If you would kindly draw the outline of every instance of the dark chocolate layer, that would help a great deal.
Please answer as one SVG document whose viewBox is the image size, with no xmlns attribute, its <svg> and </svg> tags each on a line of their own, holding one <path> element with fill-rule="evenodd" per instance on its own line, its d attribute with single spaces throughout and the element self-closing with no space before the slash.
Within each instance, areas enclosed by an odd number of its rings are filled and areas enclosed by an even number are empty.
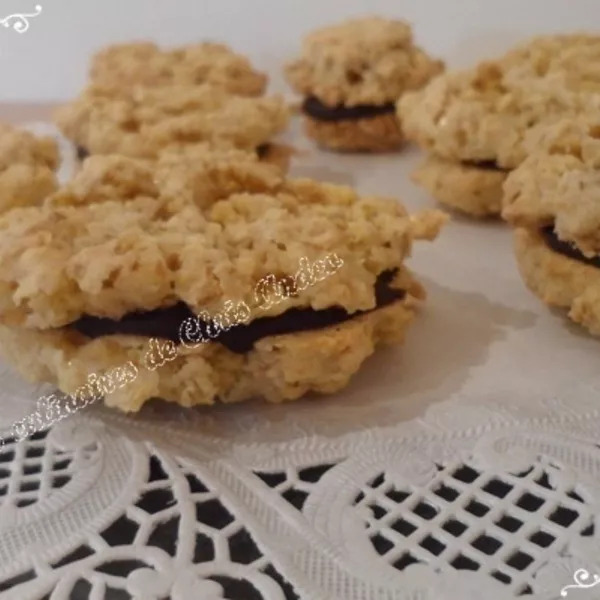
<svg viewBox="0 0 600 600">
<path fill-rule="evenodd" d="M 468 167 L 472 167 L 484 170 L 495 171 L 506 171 L 506 169 L 499 167 L 496 161 L 492 160 L 485 161 L 462 161 L 462 164 Z"/>
<path fill-rule="evenodd" d="M 256 153 L 259 159 L 263 159 L 266 155 L 267 156 L 271 149 L 272 145 L 269 143 L 259 145 L 256 149 Z"/>
<path fill-rule="evenodd" d="M 545 242 L 550 249 L 569 258 L 600 269 L 600 256 L 591 257 L 587 257 L 572 243 L 560 240 L 556 234 L 553 226 L 549 226 L 539 230 Z"/>
<path fill-rule="evenodd" d="M 314 97 L 305 98 L 302 108 L 304 113 L 316 120 L 330 122 L 334 122 L 348 120 L 355 120 L 374 117 L 395 112 L 395 105 L 392 103 L 381 105 L 360 105 L 348 107 L 342 105 L 334 107 L 328 106 L 324 104 Z"/>
<path fill-rule="evenodd" d="M 227 347 L 232 352 L 245 353 L 251 350 L 256 341 L 269 336 L 321 329 L 339 324 L 370 311 L 363 311 L 350 314 L 340 307 L 333 307 L 322 310 L 316 310 L 308 308 L 292 308 L 278 316 L 259 318 L 247 324 L 236 325 L 227 331 L 221 331 L 212 339 Z M 84 335 L 93 339 L 109 335 L 120 334 L 167 339 L 176 343 L 180 342 L 180 327 L 185 320 L 196 317 L 185 303 L 180 302 L 172 307 L 128 314 L 118 321 L 86 315 L 70 325 Z M 403 298 L 406 292 L 390 287 L 396 271 L 385 271 L 378 277 L 375 287 L 377 308 L 383 307 Z M 204 339 L 210 339 L 207 333 L 208 323 L 201 321 L 201 328 Z"/>
<path fill-rule="evenodd" d="M 260 144 L 256 149 L 256 152 L 259 158 L 262 159 L 267 155 L 271 148 L 271 143 Z M 76 150 L 78 159 L 82 161 L 90 155 L 89 151 L 85 147 L 77 145 Z"/>
<path fill-rule="evenodd" d="M 78 145 L 76 149 L 78 160 L 82 161 L 90 155 L 89 151 L 84 147 Z"/>
</svg>

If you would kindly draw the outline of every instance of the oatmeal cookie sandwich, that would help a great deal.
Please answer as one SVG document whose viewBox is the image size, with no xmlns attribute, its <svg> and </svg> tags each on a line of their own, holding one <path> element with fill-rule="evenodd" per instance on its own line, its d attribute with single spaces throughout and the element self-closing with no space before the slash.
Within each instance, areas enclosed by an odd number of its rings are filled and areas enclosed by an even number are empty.
<svg viewBox="0 0 600 600">
<path fill-rule="evenodd" d="M 0 213 L 12 208 L 20 206 L 36 205 L 42 202 L 44 198 L 54 191 L 58 185 L 55 172 L 59 165 L 59 154 L 57 145 L 51 137 L 38 137 L 29 132 L 5 123 L 0 123 Z"/>
<path fill-rule="evenodd" d="M 89 156 L 72 182 L 56 192 L 40 207 L 15 209 L 0 216 L 0 348 L 26 377 L 55 383 L 79 406 L 103 397 L 108 405 L 135 412 L 151 397 L 160 397 L 186 406 L 239 401 L 257 396 L 275 403 L 295 399 L 311 392 L 330 394 L 343 388 L 377 346 L 400 342 L 425 293 L 405 264 L 415 239 L 434 239 L 446 217 L 435 210 L 410 216 L 395 199 L 357 195 L 351 188 L 305 180 L 284 180 L 280 170 L 241 150 L 195 150 L 163 154 L 154 162 L 113 155 Z"/>
<path fill-rule="evenodd" d="M 539 124 L 551 123 L 565 116 L 575 116 L 599 109 L 598 94 L 600 90 L 600 36 L 586 35 L 557 35 L 536 38 L 510 51 L 499 59 L 482 63 L 471 69 L 443 74 L 419 91 L 405 95 L 398 103 L 398 112 L 407 136 L 428 152 L 428 157 L 414 174 L 414 179 L 442 203 L 467 214 L 477 217 L 500 216 L 502 201 L 502 186 L 509 172 L 520 164 L 526 156 L 524 141 L 528 131 Z"/>
<path fill-rule="evenodd" d="M 265 161 L 278 154 L 272 148 L 273 137 L 285 129 L 289 119 L 289 110 L 281 97 L 245 97 L 233 95 L 213 85 L 187 85 L 183 84 L 160 87 L 134 87 L 127 93 L 114 94 L 111 88 L 91 85 L 74 101 L 59 108 L 54 117 L 61 131 L 77 146 L 81 158 L 95 154 L 120 154 L 134 158 L 155 159 L 165 150 L 175 150 L 198 144 L 235 148 L 255 153 Z"/>
<path fill-rule="evenodd" d="M 552 126 L 533 131 L 528 141 L 534 151 L 506 180 L 503 217 L 515 227 L 515 249 L 520 271 L 528 287 L 548 305 L 567 309 L 569 317 L 595 335 L 600 336 L 600 117 L 593 118 L 566 119 Z"/>
<path fill-rule="evenodd" d="M 371 17 L 347 21 L 339 25 L 318 30 L 305 38 L 300 57 L 289 64 L 286 69 L 288 81 L 305 99 L 302 106 L 307 134 L 325 148 L 346 151 L 385 151 L 399 147 L 404 139 L 395 114 L 395 103 L 406 91 L 420 88 L 435 75 L 443 70 L 443 63 L 430 57 L 414 43 L 410 26 L 404 22 Z"/>
</svg>

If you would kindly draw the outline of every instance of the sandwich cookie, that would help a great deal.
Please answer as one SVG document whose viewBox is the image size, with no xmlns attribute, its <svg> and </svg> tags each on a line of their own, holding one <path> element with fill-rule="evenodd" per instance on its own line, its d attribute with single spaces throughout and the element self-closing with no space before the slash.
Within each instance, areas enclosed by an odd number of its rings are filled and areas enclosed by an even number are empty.
<svg viewBox="0 0 600 600">
<path fill-rule="evenodd" d="M 280 170 L 241 150 L 197 149 L 164 154 L 153 162 L 116 155 L 90 156 L 72 181 L 52 195 L 43 206 L 10 210 L 0 217 L 0 348 L 27 378 L 51 382 L 85 404 L 104 396 L 105 403 L 125 411 L 137 411 L 151 397 L 160 397 L 186 406 L 239 401 L 256 397 L 279 403 L 311 393 L 329 394 L 341 390 L 379 345 L 400 343 L 426 293 L 405 264 L 415 239 L 434 239 L 447 217 L 434 210 L 410 216 L 395 199 L 357 195 L 352 189 L 305 179 L 284 179 Z"/>
<path fill-rule="evenodd" d="M 576 120 L 566 119 L 550 127 L 538 129 L 529 137 L 532 153 L 508 178 L 505 184 L 505 201 L 503 216 L 515 229 L 515 249 L 520 272 L 528 287 L 546 304 L 567 309 L 569 317 L 595 335 L 600 336 L 600 120 L 596 118 L 581 118 Z"/>
<path fill-rule="evenodd" d="M 404 22 L 372 17 L 354 20 L 316 31 L 305 38 L 300 57 L 289 63 L 286 69 L 287 79 L 295 90 L 305 98 L 302 107 L 307 135 L 326 148 L 343 151 L 384 151 L 398 148 L 404 139 L 395 112 L 395 102 L 406 91 L 420 88 L 443 68 L 441 61 L 432 59 L 414 43 L 410 26 Z"/>
<path fill-rule="evenodd" d="M 407 94 L 398 101 L 398 112 L 406 135 L 429 154 L 414 174 L 414 179 L 443 204 L 475 217 L 498 217 L 502 211 L 503 184 L 509 172 L 520 164 L 527 156 L 524 144 L 528 131 L 539 125 L 550 124 L 569 115 L 574 117 L 599 108 L 600 75 L 597 66 L 600 55 L 600 36 L 584 35 L 558 35 L 536 38 L 495 60 L 484 62 L 471 69 L 447 73 L 435 79 L 421 90 Z"/>
</svg>

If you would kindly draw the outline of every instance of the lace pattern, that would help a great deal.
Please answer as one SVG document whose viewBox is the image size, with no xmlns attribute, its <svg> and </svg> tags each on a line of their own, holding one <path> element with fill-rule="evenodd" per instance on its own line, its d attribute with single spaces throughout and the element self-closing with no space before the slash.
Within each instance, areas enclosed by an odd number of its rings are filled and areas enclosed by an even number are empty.
<svg viewBox="0 0 600 600">
<path fill-rule="evenodd" d="M 554 598 L 580 567 L 600 573 L 598 516 L 600 499 L 600 451 L 594 441 L 598 428 L 589 425 L 600 411 L 573 418 L 552 417 L 477 428 L 433 432 L 435 422 L 370 432 L 332 439 L 307 438 L 270 452 L 248 445 L 243 451 L 221 456 L 218 439 L 197 440 L 183 425 L 165 429 L 149 423 L 132 424 L 101 409 L 66 421 L 22 444 L 8 443 L 0 456 L 3 467 L 0 530 L 0 589 L 9 598 L 182 598 L 284 600 L 299 598 L 433 598 L 454 580 L 467 597 L 483 588 L 487 598 Z"/>
</svg>

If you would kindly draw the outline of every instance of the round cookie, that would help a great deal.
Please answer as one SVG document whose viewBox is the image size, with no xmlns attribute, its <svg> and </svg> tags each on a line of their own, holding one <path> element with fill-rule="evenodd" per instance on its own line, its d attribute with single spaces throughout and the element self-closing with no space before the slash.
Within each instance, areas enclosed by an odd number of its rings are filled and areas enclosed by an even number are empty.
<svg viewBox="0 0 600 600">
<path fill-rule="evenodd" d="M 21 206 L 36 205 L 57 188 L 58 183 L 55 175 L 55 171 L 59 165 L 59 155 L 58 148 L 54 140 L 49 137 L 37 137 L 27 131 L 19 129 L 8 124 L 0 123 L 0 213 L 15 207 Z"/>
<path fill-rule="evenodd" d="M 353 20 L 317 31 L 305 37 L 300 57 L 286 65 L 287 79 L 294 89 L 306 98 L 303 106 L 307 134 L 324 147 L 340 151 L 383 151 L 397 148 L 402 144 L 403 136 L 395 115 L 394 103 L 405 91 L 419 88 L 443 69 L 443 63 L 431 58 L 414 43 L 410 26 L 404 22 L 373 17 Z"/>
<path fill-rule="evenodd" d="M 478 217 L 496 216 L 501 212 L 503 192 L 503 184 L 508 173 L 493 166 L 480 166 L 454 162 L 435 157 L 429 155 L 412 175 L 412 179 L 426 190 L 439 202 L 463 213 Z"/>
<path fill-rule="evenodd" d="M 273 403 L 294 400 L 308 393 L 331 394 L 344 388 L 366 359 L 380 346 L 400 343 L 419 306 L 418 298 L 409 295 L 389 305 L 357 316 L 343 323 L 311 331 L 269 336 L 257 341 L 252 349 L 242 354 L 233 352 L 218 343 L 210 343 L 191 350 L 180 350 L 175 358 L 153 370 L 145 366 L 150 346 L 147 338 L 131 336 L 116 336 L 104 337 L 85 343 L 68 332 L 24 330 L 0 325 L 0 345 L 4 354 L 23 375 L 34 381 L 53 381 L 85 405 L 90 388 L 85 385 L 91 376 L 110 372 L 125 366 L 130 372 L 126 385 L 119 386 L 119 374 L 109 378 L 96 396 L 105 395 L 106 404 L 127 412 L 137 412 L 149 398 L 161 398 L 186 406 L 213 404 L 217 402 L 237 402 L 257 397 Z"/>
<path fill-rule="evenodd" d="M 186 406 L 262 396 L 271 401 L 292 400 L 310 391 L 329 393 L 341 389 L 378 344 L 400 341 L 424 293 L 404 264 L 415 239 L 434 239 L 447 217 L 436 211 L 410 216 L 393 198 L 361 197 L 349 188 L 307 180 L 284 180 L 280 170 L 243 151 L 196 148 L 164 153 L 154 162 L 113 155 L 89 157 L 73 180 L 47 199 L 43 206 L 12 210 L 0 216 L 0 343 L 4 352 L 28 378 L 54 382 L 73 395 L 105 395 L 107 404 L 129 411 L 137 411 L 148 398 L 158 395 Z"/>
<path fill-rule="evenodd" d="M 259 96 L 264 93 L 267 83 L 266 75 L 255 70 L 246 58 L 234 52 L 225 45 L 208 42 L 165 50 L 150 42 L 135 42 L 112 45 L 102 49 L 93 56 L 90 68 L 90 83 L 111 89 L 116 95 L 137 86 L 154 87 L 160 86 L 209 84 L 220 87 L 233 94 L 245 96 Z"/>
<path fill-rule="evenodd" d="M 110 89 L 91 85 L 79 98 L 57 110 L 55 119 L 62 132 L 87 154 L 107 154 L 116 153 L 137 158 L 154 159 L 166 149 L 184 148 L 189 145 L 205 143 L 215 146 L 239 148 L 247 151 L 258 152 L 272 141 L 273 137 L 285 129 L 289 120 L 289 110 L 281 97 L 251 98 L 231 95 L 219 88 L 206 84 L 202 85 L 177 85 L 153 88 L 139 87 L 131 89 L 128 94 L 114 95 Z"/>
<path fill-rule="evenodd" d="M 583 325 L 593 334 L 600 335 L 600 174 L 600 119 L 565 119 L 551 126 L 539 127 L 531 131 L 526 142 L 532 154 L 506 178 L 503 217 L 516 228 L 516 251 L 521 272 L 528 286 L 546 303 L 567 308 L 571 319 Z"/>
<path fill-rule="evenodd" d="M 600 55 L 600 36 L 584 35 L 559 35 L 536 38 L 493 61 L 486 61 L 472 69 L 447 73 L 436 78 L 421 90 L 406 94 L 399 100 L 397 108 L 406 136 L 434 156 L 457 165 L 461 163 L 490 163 L 503 170 L 515 169 L 527 156 L 526 139 L 529 132 L 534 128 L 551 124 L 564 117 L 596 112 L 600 109 L 600 72 L 597 68 L 597 59 Z M 486 183 L 482 180 L 480 194 L 485 193 Z M 475 206 L 475 217 L 484 214 Z"/>
<path fill-rule="evenodd" d="M 600 336 L 600 264 L 593 266 L 558 253 L 549 248 L 548 243 L 540 233 L 526 228 L 516 228 L 515 233 L 515 251 L 520 272 L 526 284 L 542 301 L 548 305 L 567 309 L 569 318 L 583 326 L 593 335 Z"/>
<path fill-rule="evenodd" d="M 527 155 L 523 145 L 526 134 L 532 127 L 600 106 L 596 93 L 600 90 L 600 74 L 596 57 L 600 58 L 600 36 L 566 36 L 537 37 L 494 61 L 487 61 L 470 70 L 447 73 L 435 79 L 423 89 L 403 96 L 398 103 L 398 110 L 407 136 L 429 152 L 452 161 L 494 162 L 501 168 L 514 169 Z"/>
</svg>

